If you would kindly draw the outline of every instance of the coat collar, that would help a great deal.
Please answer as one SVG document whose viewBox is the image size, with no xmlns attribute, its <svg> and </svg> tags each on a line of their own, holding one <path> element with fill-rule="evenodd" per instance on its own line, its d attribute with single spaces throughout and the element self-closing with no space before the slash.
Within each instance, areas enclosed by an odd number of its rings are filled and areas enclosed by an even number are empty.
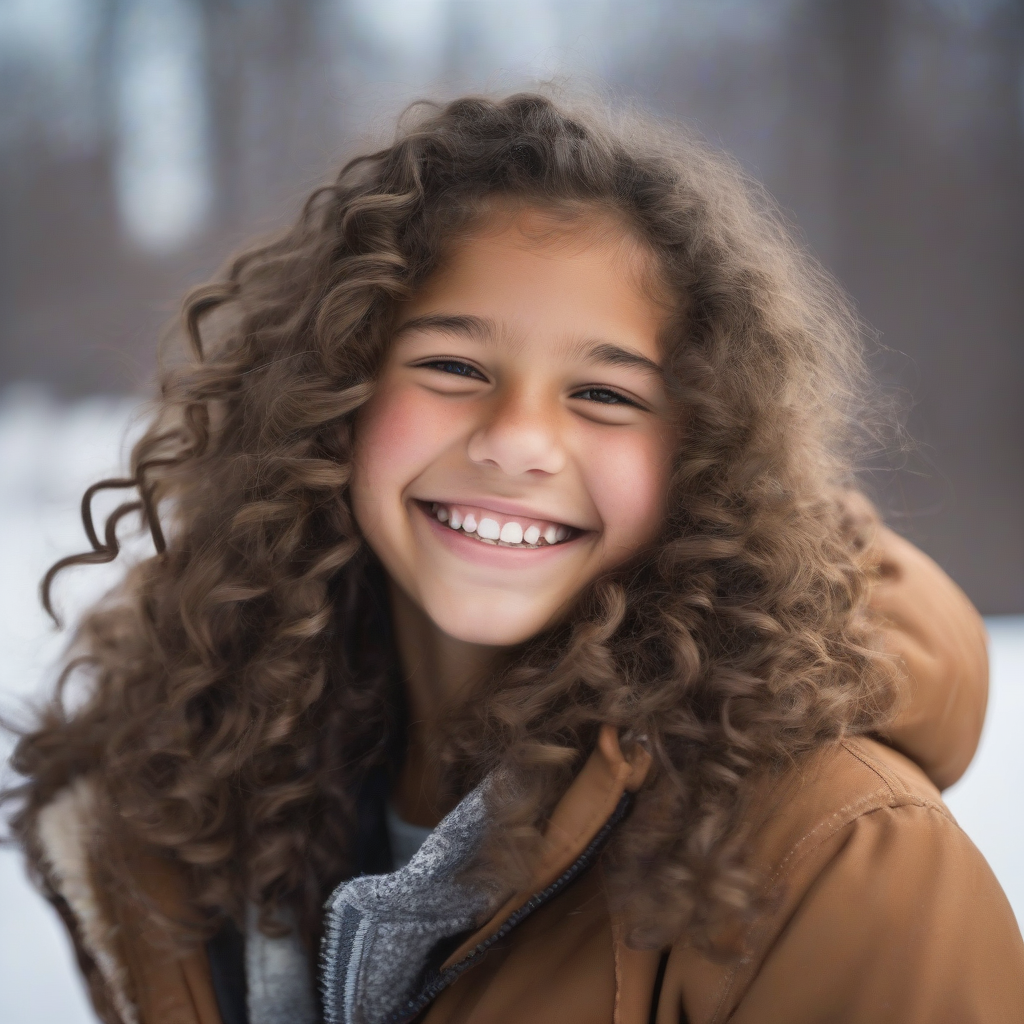
<svg viewBox="0 0 1024 1024">
<path fill-rule="evenodd" d="M 603 727 L 596 748 L 554 811 L 537 849 L 527 885 L 511 895 L 492 884 L 465 882 L 461 874 L 475 855 L 487 827 L 487 779 L 444 818 L 406 866 L 391 874 L 357 877 L 341 885 L 328 901 L 321 955 L 325 1018 L 338 1024 L 411 1021 L 501 939 L 542 906 L 556 897 L 594 863 L 630 804 L 627 790 L 639 788 L 646 775 L 651 758 L 641 749 L 630 761 L 623 757 L 614 728 Z M 440 966 L 431 966 L 432 951 L 484 921 Z M 401 991 L 412 978 L 419 978 L 411 990 Z"/>
<path fill-rule="evenodd" d="M 542 892 L 574 864 L 613 816 L 624 794 L 638 790 L 645 780 L 651 764 L 651 754 L 639 744 L 629 759 L 622 752 L 616 728 L 606 724 L 601 727 L 598 743 L 586 763 L 555 808 L 543 838 L 529 882 L 501 905 L 486 923 L 464 941 L 443 963 L 442 971 L 462 960 L 470 951 L 493 936 L 512 915 L 529 901 L 534 894 Z"/>
</svg>

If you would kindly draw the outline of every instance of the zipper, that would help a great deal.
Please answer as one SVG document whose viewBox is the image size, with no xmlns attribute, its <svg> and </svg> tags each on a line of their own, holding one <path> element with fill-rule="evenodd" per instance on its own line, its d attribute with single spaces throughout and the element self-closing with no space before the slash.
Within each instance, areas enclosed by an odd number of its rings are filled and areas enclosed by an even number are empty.
<svg viewBox="0 0 1024 1024">
<path fill-rule="evenodd" d="M 440 993 L 471 967 L 494 945 L 503 939 L 529 916 L 564 890 L 584 871 L 591 865 L 608 841 L 613 831 L 625 816 L 632 801 L 632 794 L 628 792 L 623 794 L 611 816 L 574 863 L 546 888 L 532 896 L 509 916 L 499 929 L 467 953 L 463 958 L 440 973 L 423 988 L 418 996 L 385 1018 L 383 1024 L 411 1024 L 437 997 Z"/>
</svg>

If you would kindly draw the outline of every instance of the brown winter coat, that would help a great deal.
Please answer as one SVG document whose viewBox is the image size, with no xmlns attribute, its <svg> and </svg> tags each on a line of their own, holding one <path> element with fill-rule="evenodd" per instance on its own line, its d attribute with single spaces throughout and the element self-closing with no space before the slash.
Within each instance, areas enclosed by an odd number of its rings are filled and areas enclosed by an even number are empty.
<svg viewBox="0 0 1024 1024">
<path fill-rule="evenodd" d="M 994 1024 L 1024 1021 L 1024 943 L 1008 902 L 982 856 L 956 824 L 938 793 L 962 774 L 977 747 L 987 697 L 987 662 L 982 624 L 968 600 L 929 558 L 887 530 L 879 530 L 872 550 L 882 566 L 871 602 L 888 619 L 890 648 L 905 668 L 909 707 L 884 744 L 871 738 L 853 738 L 819 751 L 782 776 L 765 782 L 755 808 L 751 865 L 761 876 L 769 907 L 744 934 L 731 937 L 743 955 L 718 963 L 680 942 L 667 950 L 633 951 L 605 898 L 599 864 L 531 915 L 445 989 L 421 1018 L 429 1024 L 502 1024 L 513 1021 L 648 1024 L 847 1022 L 851 1024 Z M 97 1008 L 107 1020 L 153 1024 L 221 1024 L 204 951 L 177 959 L 113 898 L 99 865 L 80 855 L 71 870 L 57 868 L 60 836 L 42 839 L 53 896 L 71 927 Z M 563 873 L 610 818 L 624 791 L 641 785 L 647 763 L 625 761 L 613 729 L 606 727 L 595 751 L 553 814 L 531 882 L 448 958 L 453 965 L 500 928 L 512 912 Z M 171 865 L 145 860 L 135 877 L 167 912 L 181 913 L 184 891 Z"/>
</svg>

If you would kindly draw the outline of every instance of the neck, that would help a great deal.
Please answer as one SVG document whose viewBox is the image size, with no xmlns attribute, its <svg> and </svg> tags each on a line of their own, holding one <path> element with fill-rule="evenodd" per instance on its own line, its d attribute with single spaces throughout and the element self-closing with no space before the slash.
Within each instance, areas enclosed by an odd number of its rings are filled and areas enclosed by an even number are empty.
<svg viewBox="0 0 1024 1024">
<path fill-rule="evenodd" d="M 392 583 L 389 587 L 394 632 L 403 671 L 409 725 L 406 755 L 392 798 L 397 813 L 408 823 L 433 827 L 448 809 L 442 787 L 440 768 L 434 753 L 441 724 L 447 711 L 461 702 L 476 683 L 492 669 L 499 652 L 497 648 L 460 641 L 442 632 L 402 590 Z"/>
</svg>

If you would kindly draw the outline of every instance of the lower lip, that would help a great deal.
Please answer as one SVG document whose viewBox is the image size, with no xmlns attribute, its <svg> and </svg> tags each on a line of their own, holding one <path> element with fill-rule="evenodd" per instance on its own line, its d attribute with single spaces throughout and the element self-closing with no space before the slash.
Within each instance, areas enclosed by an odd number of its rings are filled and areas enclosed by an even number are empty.
<svg viewBox="0 0 1024 1024">
<path fill-rule="evenodd" d="M 416 502 L 414 507 L 445 546 L 460 557 L 476 564 L 506 568 L 521 568 L 532 567 L 558 557 L 563 553 L 568 553 L 586 534 L 582 533 L 573 538 L 554 545 L 546 545 L 534 548 L 518 548 L 485 543 L 472 538 L 461 530 L 456 530 L 440 522 Z"/>
</svg>

